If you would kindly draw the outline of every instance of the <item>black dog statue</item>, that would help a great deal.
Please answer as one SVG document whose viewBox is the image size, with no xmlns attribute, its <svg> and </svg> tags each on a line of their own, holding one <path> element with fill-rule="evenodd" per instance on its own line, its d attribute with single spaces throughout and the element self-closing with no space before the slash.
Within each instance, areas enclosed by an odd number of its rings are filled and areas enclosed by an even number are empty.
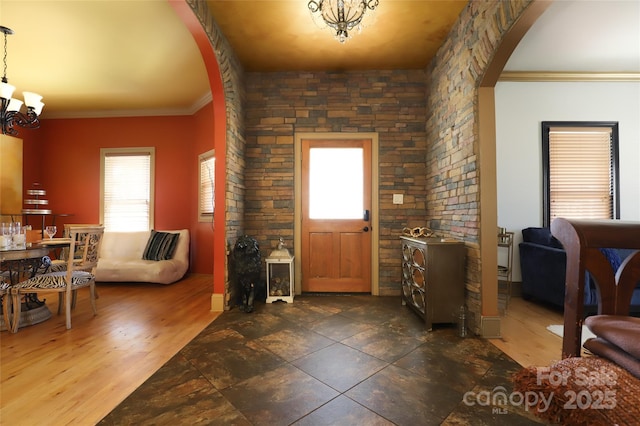
<svg viewBox="0 0 640 426">
<path fill-rule="evenodd" d="M 238 239 L 234 247 L 234 263 L 235 273 L 239 286 L 238 288 L 241 294 L 243 309 L 246 313 L 254 311 L 254 303 L 256 288 L 259 283 L 262 268 L 260 251 L 258 243 L 254 238 L 244 235 Z"/>
</svg>

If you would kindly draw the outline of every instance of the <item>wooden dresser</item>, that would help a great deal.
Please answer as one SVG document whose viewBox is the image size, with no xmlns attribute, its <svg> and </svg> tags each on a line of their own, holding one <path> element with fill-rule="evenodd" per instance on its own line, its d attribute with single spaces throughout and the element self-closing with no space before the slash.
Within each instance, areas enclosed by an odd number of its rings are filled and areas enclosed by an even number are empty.
<svg viewBox="0 0 640 426">
<path fill-rule="evenodd" d="M 435 238 L 417 238 L 401 236 L 402 250 L 402 303 L 413 309 L 425 322 L 425 327 L 431 331 L 433 323 L 457 323 L 460 307 L 464 305 L 465 251 L 464 242 L 454 240 Z"/>
</svg>

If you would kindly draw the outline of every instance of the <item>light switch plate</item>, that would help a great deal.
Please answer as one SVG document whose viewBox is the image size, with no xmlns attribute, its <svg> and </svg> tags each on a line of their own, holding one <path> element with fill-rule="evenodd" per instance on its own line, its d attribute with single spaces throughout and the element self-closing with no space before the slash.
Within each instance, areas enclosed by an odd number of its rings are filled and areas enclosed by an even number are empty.
<svg viewBox="0 0 640 426">
<path fill-rule="evenodd" d="M 403 204 L 403 194 L 393 194 L 393 204 Z"/>
</svg>

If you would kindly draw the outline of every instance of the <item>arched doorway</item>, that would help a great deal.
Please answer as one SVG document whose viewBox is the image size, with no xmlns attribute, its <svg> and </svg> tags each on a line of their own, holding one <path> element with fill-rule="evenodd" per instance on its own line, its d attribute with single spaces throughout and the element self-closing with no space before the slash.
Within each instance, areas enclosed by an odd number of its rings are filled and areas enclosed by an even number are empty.
<svg viewBox="0 0 640 426">
<path fill-rule="evenodd" d="M 224 86 L 221 75 L 219 63 L 212 44 L 205 29 L 194 12 L 185 0 L 170 0 L 171 5 L 192 34 L 203 57 L 212 93 L 214 132 L 213 147 L 216 153 L 216 163 L 223 166 L 215 168 L 215 193 L 214 198 L 216 207 L 214 211 L 213 283 L 213 292 L 211 300 L 211 311 L 220 311 L 224 310 L 226 291 L 225 284 L 227 279 L 226 254 L 226 163 L 227 141 L 226 143 L 227 121 L 226 104 Z"/>
<path fill-rule="evenodd" d="M 500 75 L 509 58 L 522 38 L 535 22 L 549 6 L 552 2 L 544 1 L 534 1 L 520 16 L 504 37 L 494 53 L 493 57 L 487 68 L 478 88 L 478 127 L 479 153 L 479 167 L 482 172 L 480 183 L 480 203 L 481 207 L 480 224 L 480 256 L 484 265 L 497 265 L 492 268 L 482 268 L 482 292 L 481 297 L 482 315 L 488 317 L 497 317 L 499 313 L 498 305 L 497 248 L 497 216 L 496 149 L 495 104 L 494 89 Z M 483 323 L 482 328 L 483 335 L 490 338 L 494 331 L 490 326 L 486 328 Z"/>
</svg>

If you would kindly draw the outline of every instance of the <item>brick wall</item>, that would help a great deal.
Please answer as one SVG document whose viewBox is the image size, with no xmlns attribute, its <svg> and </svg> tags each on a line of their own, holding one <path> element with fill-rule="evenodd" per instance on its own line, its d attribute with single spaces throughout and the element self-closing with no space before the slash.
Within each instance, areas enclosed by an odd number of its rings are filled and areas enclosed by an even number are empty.
<svg viewBox="0 0 640 426">
<path fill-rule="evenodd" d="M 531 0 L 511 0 L 507 1 L 471 1 L 463 11 L 447 38 L 428 68 L 427 99 L 428 118 L 426 124 L 428 145 L 427 158 L 427 204 L 426 215 L 432 228 L 441 229 L 452 236 L 465 240 L 467 244 L 467 267 L 466 275 L 467 303 L 472 315 L 472 329 L 479 333 L 480 327 L 481 260 L 479 251 L 480 199 L 478 156 L 478 86 L 505 33 L 513 24 Z"/>
<path fill-rule="evenodd" d="M 293 251 L 294 187 L 294 133 L 299 132 L 378 132 L 379 138 L 380 247 L 379 245 L 380 269 L 379 290 L 382 295 L 399 295 L 400 259 L 400 242 L 398 238 L 404 226 L 425 226 L 425 155 L 426 143 L 424 126 L 426 114 L 425 103 L 425 73 L 420 70 L 407 71 L 247 73 L 246 78 L 246 168 L 245 229 L 248 234 L 257 236 L 265 257 L 275 246 L 279 237 L 283 236 Z M 393 192 L 405 194 L 403 205 L 392 205 Z"/>
</svg>

